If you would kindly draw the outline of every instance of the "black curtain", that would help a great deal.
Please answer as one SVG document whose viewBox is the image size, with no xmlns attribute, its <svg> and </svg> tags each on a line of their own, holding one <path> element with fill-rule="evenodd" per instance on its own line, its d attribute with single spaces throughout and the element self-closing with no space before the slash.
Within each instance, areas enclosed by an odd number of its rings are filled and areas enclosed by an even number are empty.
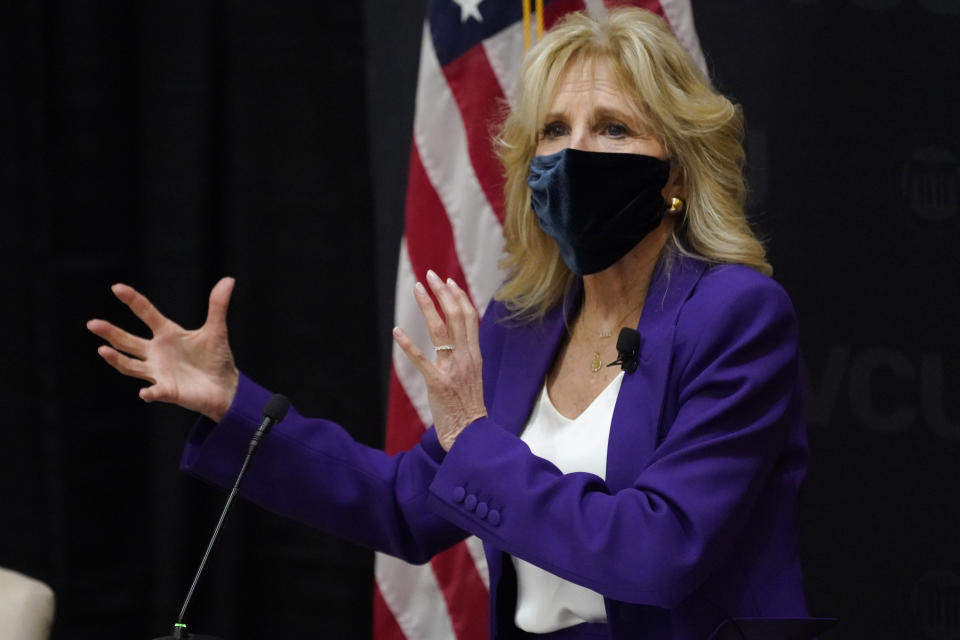
<svg viewBox="0 0 960 640">
<path fill-rule="evenodd" d="M 302 411 L 338 419 L 366 444 L 380 444 L 382 371 L 377 326 L 375 231 L 369 171 L 362 4 L 306 2 L 20 2 L 3 10 L 0 107 L 7 141 L 0 153 L 4 191 L 5 319 L 2 451 L 0 564 L 47 580 L 58 594 L 55 638 L 149 638 L 168 633 L 222 504 L 223 494 L 177 472 L 179 450 L 194 417 L 176 408 L 144 405 L 135 395 L 140 383 L 125 379 L 97 360 L 95 339 L 83 326 L 88 317 L 102 317 L 142 333 L 146 329 L 109 294 L 109 284 L 122 280 L 139 288 L 165 313 L 188 327 L 202 324 L 209 288 L 224 274 L 238 278 L 230 313 L 231 339 L 239 366 L 263 384 L 288 395 Z M 240 503 L 228 521 L 189 616 L 190 626 L 235 639 L 262 637 L 369 637 L 372 558 L 368 553 Z"/>
</svg>

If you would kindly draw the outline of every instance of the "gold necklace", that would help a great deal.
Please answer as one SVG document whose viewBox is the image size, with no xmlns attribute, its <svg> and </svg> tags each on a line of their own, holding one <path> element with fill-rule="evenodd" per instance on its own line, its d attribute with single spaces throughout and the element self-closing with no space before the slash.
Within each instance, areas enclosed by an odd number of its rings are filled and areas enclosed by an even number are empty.
<svg viewBox="0 0 960 640">
<path fill-rule="evenodd" d="M 590 369 L 593 373 L 599 372 L 603 367 L 603 361 L 599 349 L 594 349 L 591 360 Z M 581 316 L 579 323 L 585 329 L 598 335 L 599 339 L 602 340 L 612 337 L 612 329 L 606 329 L 599 331 L 589 327 L 585 324 Z M 626 319 L 634 312 L 643 305 L 643 300 L 640 303 L 633 307 L 616 323 L 612 326 L 621 326 Z"/>
</svg>

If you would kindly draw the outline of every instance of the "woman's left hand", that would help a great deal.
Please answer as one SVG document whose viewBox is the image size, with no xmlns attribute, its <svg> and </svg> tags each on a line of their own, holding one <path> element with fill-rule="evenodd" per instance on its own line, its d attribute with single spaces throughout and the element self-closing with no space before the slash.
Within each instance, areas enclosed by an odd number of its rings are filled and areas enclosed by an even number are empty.
<svg viewBox="0 0 960 640">
<path fill-rule="evenodd" d="M 399 326 L 393 329 L 394 339 L 424 377 L 427 386 L 429 403 L 440 444 L 447 452 L 461 431 L 472 422 L 487 415 L 482 392 L 482 361 L 478 341 L 479 316 L 465 292 L 450 278 L 445 284 L 432 270 L 427 272 L 427 282 L 439 302 L 445 321 L 440 315 L 423 285 L 417 282 L 414 293 L 416 301 L 423 314 L 431 340 L 436 348 L 436 362 L 432 362 Z"/>
</svg>

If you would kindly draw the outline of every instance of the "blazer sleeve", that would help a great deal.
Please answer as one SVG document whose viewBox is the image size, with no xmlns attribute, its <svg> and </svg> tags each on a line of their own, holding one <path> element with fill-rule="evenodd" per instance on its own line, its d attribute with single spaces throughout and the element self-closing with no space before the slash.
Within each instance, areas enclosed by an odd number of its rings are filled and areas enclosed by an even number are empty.
<svg viewBox="0 0 960 640">
<path fill-rule="evenodd" d="M 731 549 L 762 492 L 792 430 L 802 427 L 802 395 L 799 385 L 796 324 L 790 300 L 776 283 L 758 274 L 732 287 L 718 287 L 702 281 L 680 312 L 676 327 L 671 378 L 678 397 L 676 416 L 650 460 L 638 462 L 639 473 L 631 487 L 613 493 L 600 477 L 587 473 L 562 474 L 553 464 L 532 454 L 526 444 L 487 417 L 465 428 L 442 462 L 430 488 L 430 507 L 437 513 L 506 552 L 616 600 L 671 608 L 695 590 Z M 649 432 L 658 425 L 636 425 Z"/>
<path fill-rule="evenodd" d="M 241 484 L 240 495 L 273 512 L 359 544 L 416 563 L 422 563 L 468 534 L 435 514 L 426 505 L 429 487 L 444 453 L 432 428 L 424 433 L 420 443 L 408 451 L 391 456 L 356 442 L 341 426 L 326 420 L 304 418 L 292 406 L 283 421 L 276 425 L 261 444 Z M 181 459 L 181 469 L 229 490 L 246 455 L 248 444 L 260 421 L 262 409 L 271 394 L 242 374 L 233 404 L 219 424 L 202 417 L 191 432 Z"/>
</svg>

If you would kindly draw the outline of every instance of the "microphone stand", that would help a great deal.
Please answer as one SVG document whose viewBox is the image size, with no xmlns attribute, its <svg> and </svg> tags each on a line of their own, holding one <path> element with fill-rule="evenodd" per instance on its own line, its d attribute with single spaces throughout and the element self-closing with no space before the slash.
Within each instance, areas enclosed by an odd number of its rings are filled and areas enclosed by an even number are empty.
<svg viewBox="0 0 960 640">
<path fill-rule="evenodd" d="M 289 408 L 289 400 L 280 394 L 276 394 L 269 399 L 264 409 L 262 422 L 250 442 L 247 454 L 228 497 L 185 599 L 176 622 L 173 627 L 172 634 L 153 640 L 224 640 L 217 636 L 188 633 L 184 618 L 203 570 L 220 532 L 233 500 L 237 493 L 239 485 L 256 450 L 262 437 L 271 429 L 274 424 L 281 421 Z"/>
</svg>

